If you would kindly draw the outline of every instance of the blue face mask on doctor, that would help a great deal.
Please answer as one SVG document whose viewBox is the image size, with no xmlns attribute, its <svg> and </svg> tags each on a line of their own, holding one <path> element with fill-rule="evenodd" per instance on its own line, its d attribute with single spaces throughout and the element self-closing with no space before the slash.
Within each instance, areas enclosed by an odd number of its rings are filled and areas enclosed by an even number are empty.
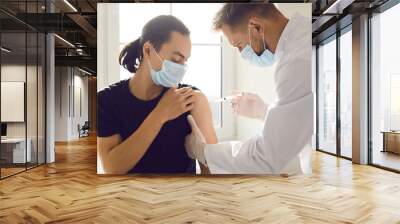
<svg viewBox="0 0 400 224">
<path fill-rule="evenodd" d="M 251 40 L 250 29 L 248 30 L 249 40 L 250 44 L 248 44 L 242 49 L 241 53 L 241 57 L 245 60 L 249 62 L 251 64 L 260 67 L 267 67 L 272 65 L 275 63 L 276 59 L 275 55 L 265 47 L 265 38 L 263 33 L 263 42 L 264 50 L 261 55 L 257 55 L 251 46 Z"/>
<path fill-rule="evenodd" d="M 162 60 L 156 51 L 157 58 L 158 57 L 162 63 L 162 67 L 159 71 L 155 71 L 151 66 L 150 62 L 149 62 L 151 78 L 156 85 L 167 87 L 171 87 L 176 86 L 182 81 L 187 69 L 187 66 L 176 63 L 169 60 Z"/>
</svg>

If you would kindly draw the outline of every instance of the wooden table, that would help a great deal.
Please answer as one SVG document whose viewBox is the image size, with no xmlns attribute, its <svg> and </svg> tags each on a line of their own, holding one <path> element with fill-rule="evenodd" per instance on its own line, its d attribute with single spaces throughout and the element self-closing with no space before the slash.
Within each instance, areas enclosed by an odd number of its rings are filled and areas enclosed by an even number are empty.
<svg viewBox="0 0 400 224">
<path fill-rule="evenodd" d="M 384 131 L 380 133 L 383 133 L 383 148 L 382 152 L 390 152 L 398 154 L 400 154 L 400 131 Z"/>
</svg>

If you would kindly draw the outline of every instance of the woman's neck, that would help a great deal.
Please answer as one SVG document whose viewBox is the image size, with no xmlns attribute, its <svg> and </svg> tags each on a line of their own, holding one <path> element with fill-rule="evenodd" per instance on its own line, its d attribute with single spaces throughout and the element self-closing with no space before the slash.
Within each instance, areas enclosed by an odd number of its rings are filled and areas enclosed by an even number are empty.
<svg viewBox="0 0 400 224">
<path fill-rule="evenodd" d="M 150 69 L 145 66 L 141 65 L 138 69 L 135 74 L 129 81 L 129 87 L 130 91 L 136 98 L 147 101 L 147 100 L 151 100 L 155 98 L 160 95 L 163 89 L 163 87 L 161 86 L 155 85 L 150 76 Z"/>
</svg>

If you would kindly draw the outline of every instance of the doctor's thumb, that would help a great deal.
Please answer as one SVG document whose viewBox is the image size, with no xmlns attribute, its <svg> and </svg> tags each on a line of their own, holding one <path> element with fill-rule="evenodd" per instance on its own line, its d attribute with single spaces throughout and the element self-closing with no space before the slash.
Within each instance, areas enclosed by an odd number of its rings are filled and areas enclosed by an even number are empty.
<svg viewBox="0 0 400 224">
<path fill-rule="evenodd" d="M 192 115 L 188 115 L 187 118 L 188 121 L 192 129 L 192 133 L 194 130 L 194 129 L 198 128 L 196 123 Z"/>
<path fill-rule="evenodd" d="M 197 124 L 192 115 L 188 115 L 187 118 L 188 121 L 191 127 L 192 131 L 191 133 L 195 136 L 196 136 L 202 140 L 203 141 L 205 141 L 205 139 L 201 131 L 197 125 Z"/>
</svg>

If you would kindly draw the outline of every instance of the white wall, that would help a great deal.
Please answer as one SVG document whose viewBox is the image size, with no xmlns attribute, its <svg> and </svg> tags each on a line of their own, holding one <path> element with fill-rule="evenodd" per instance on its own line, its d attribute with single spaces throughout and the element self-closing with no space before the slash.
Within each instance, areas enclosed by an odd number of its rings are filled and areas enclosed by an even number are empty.
<svg viewBox="0 0 400 224">
<path fill-rule="evenodd" d="M 26 70 L 30 75 L 32 72 L 36 72 L 36 67 L 30 66 L 25 67 L 25 65 L 2 65 L 1 68 L 1 80 L 4 81 L 13 81 L 24 82 L 26 83 L 25 77 L 26 73 Z M 25 137 L 25 130 L 26 122 L 7 122 L 7 136 L 10 137 Z M 27 93 L 28 97 L 35 96 L 37 95 L 32 93 L 32 94 Z M 31 116 L 27 119 L 30 121 Z M 2 110 L 6 110 L 6 108 L 2 108 Z"/>
<path fill-rule="evenodd" d="M 66 141 L 68 138 L 67 132 L 68 132 L 67 128 L 68 108 L 68 76 L 66 75 L 68 72 L 68 67 L 56 67 L 55 70 L 55 127 L 55 141 Z"/>
<path fill-rule="evenodd" d="M 77 70 L 75 70 L 74 81 L 74 92 L 71 94 L 75 94 L 75 95 L 71 97 L 74 99 L 74 104 L 75 104 L 74 108 L 71 109 L 76 111 L 74 112 L 76 113 L 72 113 L 71 125 L 72 129 L 71 130 L 71 134 L 72 138 L 78 138 L 79 136 L 78 127 L 77 129 L 78 123 L 81 127 L 83 125 L 85 121 L 88 121 L 88 78 L 86 75 L 85 77 L 81 76 L 82 73 L 75 74 Z M 81 114 L 79 110 L 79 109 L 82 109 Z M 80 93 L 77 92 L 80 90 Z M 79 93 L 80 95 L 80 99 L 79 98 Z M 81 101 L 80 103 L 79 100 Z"/>
<path fill-rule="evenodd" d="M 119 50 L 120 52 L 119 45 L 120 41 L 119 34 L 119 4 L 97 4 L 97 63 L 97 87 L 98 91 L 111 84 L 120 81 L 120 66 L 118 62 Z"/>
<path fill-rule="evenodd" d="M 1 82 L 24 82 L 26 86 L 26 98 L 23 103 L 20 113 L 26 114 L 26 121 L 24 117 L 23 122 L 5 122 L 7 125 L 7 137 L 12 138 L 25 138 L 25 134 L 29 140 L 31 151 L 32 161 L 36 162 L 36 158 L 39 158 L 40 163 L 44 163 L 44 116 L 43 112 L 44 106 L 44 96 L 43 81 L 44 75 L 41 67 L 33 66 L 29 65 L 27 66 L 19 64 L 5 64 L 1 66 Z M 13 110 L 12 108 L 2 107 L 1 111 Z M 22 89 L 20 94 L 24 94 L 25 89 Z M 2 98 L 7 96 L 2 95 Z M 37 152 L 40 155 L 37 157 Z M 12 113 L 14 111 L 7 111 Z"/>
<path fill-rule="evenodd" d="M 79 138 L 78 128 L 78 124 L 82 126 L 88 119 L 88 78 L 81 72 L 75 68 L 67 67 L 56 67 L 55 72 L 56 73 L 55 90 L 55 141 L 68 141 Z M 82 109 L 82 114 L 79 113 L 79 107 L 76 105 L 81 105 Z M 80 88 L 81 102 L 79 102 L 79 95 L 78 91 Z"/>
<path fill-rule="evenodd" d="M 236 56 L 235 70 L 236 68 L 236 89 L 248 92 L 258 93 L 267 103 L 272 103 L 276 96 L 275 92 L 274 75 L 275 66 L 268 68 L 259 68 L 251 65 L 240 57 L 240 55 L 237 51 Z M 239 140 L 243 140 L 262 132 L 263 123 L 257 120 L 245 118 L 237 117 L 236 124 L 236 136 Z M 311 17 L 311 3 L 281 3 L 276 5 L 285 16 L 289 18 L 297 12 L 304 16 Z"/>
<path fill-rule="evenodd" d="M 26 67 L 21 65 L 2 65 L 1 68 L 1 80 L 4 81 L 18 81 L 25 82 Z M 7 137 L 25 137 L 25 122 L 10 122 L 12 123 L 7 123 Z M 30 70 L 30 67 L 28 67 L 28 70 Z M 6 108 L 2 108 L 3 111 Z"/>
<path fill-rule="evenodd" d="M 24 116 L 25 88 L 25 82 L 7 82 L 1 81 L 1 108 L 4 108 L 4 110 L 1 110 L 1 122 L 24 122 Z"/>
</svg>

